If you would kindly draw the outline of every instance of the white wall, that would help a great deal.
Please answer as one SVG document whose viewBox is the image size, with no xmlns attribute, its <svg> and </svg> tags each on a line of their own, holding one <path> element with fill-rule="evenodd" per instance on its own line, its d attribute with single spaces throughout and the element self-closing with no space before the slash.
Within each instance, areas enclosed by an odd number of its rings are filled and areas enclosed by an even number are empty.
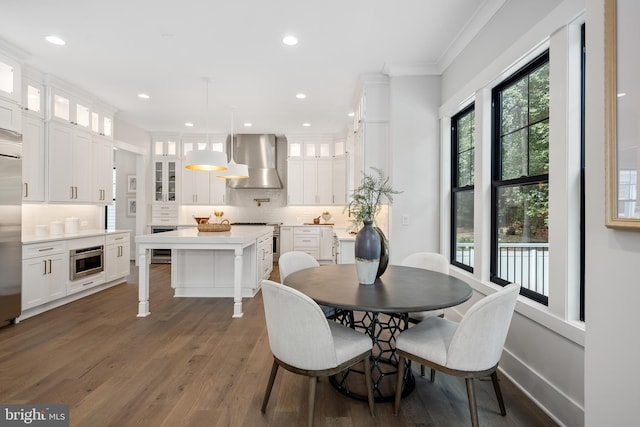
<svg viewBox="0 0 640 427">
<path fill-rule="evenodd" d="M 568 265 L 577 242 L 574 234 L 566 231 L 567 221 L 561 219 L 573 213 L 575 201 L 566 196 L 574 181 L 566 166 L 574 156 L 576 140 L 567 106 L 570 88 L 566 78 L 569 72 L 565 64 L 570 56 L 571 43 L 575 41 L 576 20 L 584 12 L 584 2 L 579 0 L 529 2 L 509 0 L 473 41 L 454 61 L 442 76 L 442 103 L 440 111 L 443 122 L 443 168 L 448 170 L 449 149 L 448 118 L 475 97 L 477 114 L 476 131 L 476 195 L 476 233 L 486 234 L 477 243 L 477 265 L 473 274 L 454 268 L 451 273 L 469 281 L 476 292 L 474 300 L 497 289 L 488 280 L 488 213 L 491 209 L 489 195 L 490 141 L 490 91 L 499 81 L 549 46 L 552 59 L 551 136 L 552 158 L 550 164 L 550 176 L 557 187 L 550 192 L 550 208 L 555 216 L 550 216 L 550 241 L 556 257 L 564 262 L 554 262 L 550 276 L 550 294 L 554 300 L 547 307 L 524 298 L 519 299 L 500 365 L 501 369 L 535 401 L 562 425 L 579 426 L 584 424 L 585 339 L 584 324 L 577 321 L 567 302 L 577 285 L 575 269 Z M 447 317 L 461 316 L 471 302 L 447 313 Z M 441 221 L 448 227 L 449 207 L 444 203 Z M 449 182 L 444 181 L 442 200 L 448 201 Z M 448 232 L 442 234 L 442 247 L 448 246 Z M 443 180 L 449 175 L 443 172 Z"/>
<path fill-rule="evenodd" d="M 440 76 L 420 76 L 418 77 L 391 77 L 390 82 L 390 136 L 389 152 L 392 187 L 404 193 L 394 196 L 394 202 L 390 208 L 390 228 L 389 237 L 392 244 L 390 248 L 390 263 L 398 263 L 411 253 L 421 251 L 440 251 L 440 150 L 438 109 L 440 102 Z M 403 226 L 403 215 L 409 224 Z"/>
<path fill-rule="evenodd" d="M 136 216 L 127 216 L 127 199 L 132 198 L 136 198 L 136 193 L 131 193 L 127 191 L 127 176 L 136 174 L 136 155 L 130 152 L 123 150 L 115 150 L 114 163 L 116 170 L 116 228 L 122 230 L 131 230 L 131 247 L 135 247 Z M 130 251 L 131 259 L 135 259 L 136 251 Z"/>
<path fill-rule="evenodd" d="M 638 405 L 640 394 L 637 375 L 634 368 L 640 359 L 640 346 L 638 342 L 638 302 L 640 298 L 640 236 L 638 232 L 613 230 L 605 227 L 605 198 L 603 181 L 605 176 L 604 145 L 605 128 L 604 123 L 604 65 L 603 0 L 586 0 L 587 40 L 587 101 L 586 155 L 587 215 L 586 219 L 587 235 L 586 268 L 587 285 L 586 296 L 586 314 L 587 318 L 585 368 L 585 425 L 592 427 L 607 425 L 623 426 L 638 425 Z"/>
</svg>

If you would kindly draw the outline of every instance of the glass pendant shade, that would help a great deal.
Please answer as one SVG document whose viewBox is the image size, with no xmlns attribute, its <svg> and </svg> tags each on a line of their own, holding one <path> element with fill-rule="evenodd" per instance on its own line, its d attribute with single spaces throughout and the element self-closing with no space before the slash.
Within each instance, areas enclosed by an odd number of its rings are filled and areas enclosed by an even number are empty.
<svg viewBox="0 0 640 427">
<path fill-rule="evenodd" d="M 248 166 L 244 164 L 238 164 L 232 159 L 227 166 L 227 170 L 221 173 L 216 175 L 217 178 L 228 179 L 244 179 L 249 178 Z"/>
<path fill-rule="evenodd" d="M 186 162 L 185 166 L 187 169 L 201 171 L 223 171 L 227 170 L 227 161 L 226 156 L 222 151 L 208 150 L 193 150 L 186 153 Z"/>
</svg>

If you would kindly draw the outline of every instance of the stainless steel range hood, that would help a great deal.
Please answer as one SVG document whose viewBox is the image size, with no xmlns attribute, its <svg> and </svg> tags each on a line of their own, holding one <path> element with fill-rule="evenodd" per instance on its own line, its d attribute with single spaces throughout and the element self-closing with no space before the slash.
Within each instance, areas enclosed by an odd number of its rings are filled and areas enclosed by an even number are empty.
<svg viewBox="0 0 640 427">
<path fill-rule="evenodd" d="M 277 161 L 276 134 L 239 134 L 234 136 L 233 150 L 236 163 L 248 164 L 249 173 L 249 179 L 231 179 L 227 180 L 227 185 L 232 188 L 241 189 L 280 189 L 283 187 L 276 168 Z M 230 152 L 230 136 L 227 139 L 227 152 Z"/>
</svg>

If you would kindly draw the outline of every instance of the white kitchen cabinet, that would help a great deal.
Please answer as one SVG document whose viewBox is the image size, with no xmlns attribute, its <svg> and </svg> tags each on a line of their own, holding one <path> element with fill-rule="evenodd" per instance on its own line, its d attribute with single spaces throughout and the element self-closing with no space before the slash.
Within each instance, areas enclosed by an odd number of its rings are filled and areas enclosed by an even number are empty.
<svg viewBox="0 0 640 427">
<path fill-rule="evenodd" d="M 294 227 L 294 237 L 293 250 L 307 253 L 312 256 L 318 261 L 320 258 L 320 232 L 319 227 L 309 226 L 301 226 L 299 227 Z"/>
<path fill-rule="evenodd" d="M 93 180 L 94 184 L 92 189 L 93 202 L 98 204 L 109 205 L 113 203 L 113 143 L 108 139 L 104 137 L 98 137 L 94 136 L 92 145 L 93 159 Z"/>
<path fill-rule="evenodd" d="M 369 173 L 372 166 L 381 169 L 385 175 L 388 175 L 389 163 L 389 80 L 387 76 L 371 76 L 362 82 L 363 88 L 354 119 L 354 187 L 360 186 L 362 178 L 362 172 Z"/>
<path fill-rule="evenodd" d="M 339 240 L 337 263 L 340 264 L 355 264 L 355 239 L 345 240 Z"/>
<path fill-rule="evenodd" d="M 69 89 L 65 89 L 51 84 L 48 88 L 49 110 L 49 118 L 54 121 L 72 125 L 87 131 L 91 130 L 91 103 L 89 99 L 76 94 Z"/>
<path fill-rule="evenodd" d="M 91 112 L 90 129 L 93 134 L 112 140 L 113 138 L 113 118 L 115 109 L 98 102 L 94 102 L 91 107 Z"/>
<path fill-rule="evenodd" d="M 11 101 L 0 98 L 0 128 L 10 130 L 21 134 L 22 128 L 22 111 L 19 105 Z"/>
<path fill-rule="evenodd" d="M 130 275 L 130 237 L 129 233 L 117 233 L 119 234 L 109 235 L 106 237 L 105 262 L 105 281 L 108 282 Z"/>
<path fill-rule="evenodd" d="M 154 156 L 171 157 L 178 157 L 178 137 L 165 137 L 167 138 L 154 139 L 152 146 Z"/>
<path fill-rule="evenodd" d="M 44 109 L 45 87 L 41 82 L 34 78 L 25 77 L 23 79 L 22 94 L 22 102 L 21 104 L 24 111 L 30 114 L 44 119 L 45 107 Z"/>
<path fill-rule="evenodd" d="M 334 234 L 333 227 L 317 227 L 320 228 L 320 242 L 319 261 L 326 261 L 333 262 L 335 254 L 334 251 Z"/>
<path fill-rule="evenodd" d="M 333 203 L 333 185 L 332 166 L 333 162 L 331 158 L 312 158 L 303 160 L 303 201 L 304 205 L 329 205 Z"/>
<path fill-rule="evenodd" d="M 23 185 L 23 202 L 41 202 L 45 200 L 45 164 L 44 121 L 39 117 L 24 113 L 23 118 L 23 163 L 22 167 Z"/>
<path fill-rule="evenodd" d="M 303 180 L 303 173 L 304 169 L 303 164 L 303 160 L 298 158 L 289 158 L 287 162 L 287 203 L 290 205 L 302 205 L 304 202 L 303 197 L 304 193 Z"/>
<path fill-rule="evenodd" d="M 345 154 L 333 159 L 333 165 L 332 175 L 333 179 L 332 184 L 332 204 L 339 205 L 347 205 L 347 173 L 348 155 Z"/>
<path fill-rule="evenodd" d="M 273 269 L 273 233 L 269 232 L 257 238 L 257 257 L 258 277 L 258 282 L 264 279 L 268 279 Z"/>
<path fill-rule="evenodd" d="M 329 226 L 310 226 L 303 225 L 299 226 L 280 226 L 280 255 L 292 251 L 298 251 L 305 252 L 312 256 L 321 263 L 328 263 L 333 262 L 334 257 L 333 246 L 333 238 L 334 236 L 333 227 Z"/>
<path fill-rule="evenodd" d="M 280 256 L 285 253 L 293 250 L 293 231 L 294 227 L 290 226 L 280 226 L 280 250 L 279 254 Z"/>
<path fill-rule="evenodd" d="M 183 205 L 208 205 L 210 200 L 210 189 L 211 173 L 206 171 L 201 171 L 185 169 L 182 171 L 181 184 L 181 201 Z"/>
<path fill-rule="evenodd" d="M 21 101 L 21 75 L 22 75 L 20 63 L 0 53 L 0 97 L 13 102 L 15 104 L 19 104 Z"/>
<path fill-rule="evenodd" d="M 64 242 L 50 242 L 23 246 L 22 277 L 22 307 L 23 311 L 62 297 L 66 296 L 66 284 L 69 274 L 69 258 Z"/>
<path fill-rule="evenodd" d="M 226 179 L 216 177 L 214 174 L 211 174 L 210 183 L 210 205 L 227 205 L 226 188 Z"/>
<path fill-rule="evenodd" d="M 154 202 L 158 203 L 177 204 L 179 200 L 179 176 L 180 162 L 176 160 L 161 158 L 156 158 L 153 162 L 153 168 Z"/>
<path fill-rule="evenodd" d="M 49 201 L 56 202 L 75 202 L 86 203 L 92 201 L 91 192 L 92 175 L 91 170 L 92 163 L 91 148 L 91 137 L 89 132 L 66 125 L 52 122 L 48 126 L 48 157 Z"/>
</svg>

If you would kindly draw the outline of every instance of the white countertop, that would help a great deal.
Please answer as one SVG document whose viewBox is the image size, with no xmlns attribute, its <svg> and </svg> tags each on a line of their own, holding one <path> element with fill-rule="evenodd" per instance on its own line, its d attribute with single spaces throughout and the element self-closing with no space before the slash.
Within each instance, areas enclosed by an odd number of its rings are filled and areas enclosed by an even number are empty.
<svg viewBox="0 0 640 427">
<path fill-rule="evenodd" d="M 71 234 L 48 235 L 44 236 L 36 236 L 35 234 L 23 235 L 22 238 L 22 244 L 28 244 L 56 241 L 67 240 L 99 236 L 105 236 L 113 234 L 126 233 L 130 233 L 132 230 L 107 230 L 94 229 L 90 230 L 81 230 L 77 233 Z"/>
<path fill-rule="evenodd" d="M 338 240 L 345 241 L 354 241 L 356 237 L 356 234 L 350 234 L 347 230 L 346 228 L 334 228 L 334 232 Z"/>
<path fill-rule="evenodd" d="M 262 235 L 273 231 L 273 226 L 232 226 L 230 231 L 226 232 L 201 232 L 195 227 L 180 229 L 174 231 L 136 236 L 136 243 L 208 243 L 245 243 Z"/>
</svg>

